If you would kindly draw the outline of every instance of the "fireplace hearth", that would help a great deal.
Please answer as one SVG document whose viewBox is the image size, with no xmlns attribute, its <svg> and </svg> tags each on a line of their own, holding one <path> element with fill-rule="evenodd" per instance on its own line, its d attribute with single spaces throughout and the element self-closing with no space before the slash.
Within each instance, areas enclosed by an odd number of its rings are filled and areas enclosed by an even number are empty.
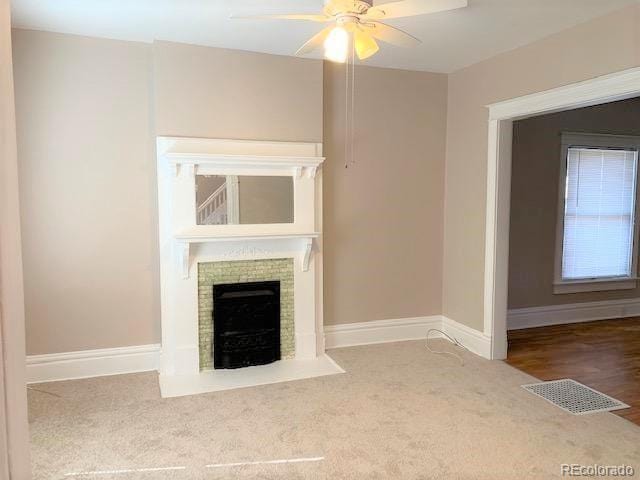
<svg viewBox="0 0 640 480">
<path fill-rule="evenodd" d="M 280 359 L 280 281 L 255 282 L 213 285 L 213 356 L 215 369 L 229 369 L 268 364 Z"/>
</svg>

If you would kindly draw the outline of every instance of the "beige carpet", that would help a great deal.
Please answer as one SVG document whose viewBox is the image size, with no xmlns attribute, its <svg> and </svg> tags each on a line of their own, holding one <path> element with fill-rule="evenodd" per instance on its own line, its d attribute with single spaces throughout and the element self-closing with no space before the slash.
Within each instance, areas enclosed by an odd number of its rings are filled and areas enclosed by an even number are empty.
<svg viewBox="0 0 640 480">
<path fill-rule="evenodd" d="M 57 394 L 59 398 L 36 391 L 29 392 L 33 466 L 36 479 L 87 478 L 114 479 L 229 479 L 233 478 L 290 479 L 547 479 L 559 477 L 561 463 L 632 465 L 640 473 L 640 428 L 610 413 L 574 417 L 525 391 L 519 386 L 533 379 L 501 362 L 489 362 L 467 353 L 462 367 L 452 358 L 430 354 L 420 341 L 337 349 L 328 352 L 348 373 L 319 378 L 181 398 L 160 399 L 156 375 L 149 373 L 42 384 L 35 387 Z M 212 467 L 205 465 L 324 456 L 323 460 L 311 462 Z M 179 470 L 133 471 L 64 477 L 69 472 L 132 470 L 160 467 L 185 467 Z M 452 347 L 441 340 L 440 346 Z"/>
</svg>

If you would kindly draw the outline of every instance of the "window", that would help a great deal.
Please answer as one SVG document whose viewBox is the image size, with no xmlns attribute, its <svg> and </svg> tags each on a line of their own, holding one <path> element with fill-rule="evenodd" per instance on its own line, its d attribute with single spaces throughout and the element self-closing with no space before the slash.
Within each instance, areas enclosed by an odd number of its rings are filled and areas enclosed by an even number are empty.
<svg viewBox="0 0 640 480">
<path fill-rule="evenodd" d="M 604 135 L 562 134 L 562 159 L 557 251 L 554 293 L 567 293 L 632 288 L 636 286 L 637 237 L 635 216 L 638 157 L 640 138 Z"/>
</svg>

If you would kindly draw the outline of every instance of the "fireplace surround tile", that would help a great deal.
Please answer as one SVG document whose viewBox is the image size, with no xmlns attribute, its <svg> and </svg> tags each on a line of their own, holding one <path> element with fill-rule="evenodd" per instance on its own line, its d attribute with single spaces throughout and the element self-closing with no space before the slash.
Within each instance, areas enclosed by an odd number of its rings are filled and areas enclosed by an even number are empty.
<svg viewBox="0 0 640 480">
<path fill-rule="evenodd" d="M 249 282 L 279 280 L 280 284 L 281 306 L 281 359 L 292 359 L 295 355 L 294 306 L 294 262 L 292 258 L 228 261 L 198 263 L 198 307 L 199 359 L 200 371 L 213 369 L 212 345 L 213 341 L 213 286 L 217 284 L 244 283 Z"/>
</svg>

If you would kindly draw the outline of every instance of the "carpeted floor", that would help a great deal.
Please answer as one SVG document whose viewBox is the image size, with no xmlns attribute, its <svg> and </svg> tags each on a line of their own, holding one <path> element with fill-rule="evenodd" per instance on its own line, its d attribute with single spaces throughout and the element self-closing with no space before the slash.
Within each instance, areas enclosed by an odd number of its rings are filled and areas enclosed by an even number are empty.
<svg viewBox="0 0 640 480">
<path fill-rule="evenodd" d="M 346 374 L 188 397 L 160 399 L 156 375 L 147 373 L 43 384 L 34 387 L 61 396 L 57 397 L 33 390 L 29 394 L 33 465 L 35 479 L 216 479 L 245 478 L 278 479 L 545 479 L 561 477 L 561 464 L 632 465 L 640 479 L 640 427 L 610 413 L 574 417 L 519 387 L 533 378 L 503 363 L 486 361 L 466 352 L 464 367 L 451 357 L 430 354 L 420 341 L 337 349 L 328 353 L 346 370 Z M 208 465 L 315 457 L 309 462 L 207 467 Z M 98 471 L 102 474 L 69 476 L 64 474 Z M 172 466 L 180 470 L 145 470 Z M 454 348 L 442 340 L 441 348 Z"/>
</svg>

